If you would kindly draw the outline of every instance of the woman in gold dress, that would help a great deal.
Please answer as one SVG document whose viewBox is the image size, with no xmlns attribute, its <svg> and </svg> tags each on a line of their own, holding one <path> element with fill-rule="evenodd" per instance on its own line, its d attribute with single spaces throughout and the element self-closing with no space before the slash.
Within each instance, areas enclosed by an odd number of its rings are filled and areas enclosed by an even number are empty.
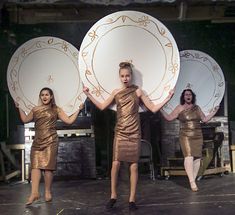
<svg viewBox="0 0 235 215">
<path fill-rule="evenodd" d="M 84 91 L 87 96 L 99 109 L 103 110 L 113 103 L 116 103 L 117 107 L 117 119 L 115 129 L 115 134 L 113 144 L 113 159 L 111 173 L 111 197 L 109 201 L 106 206 L 107 209 L 112 209 L 117 199 L 117 191 L 116 187 L 117 183 L 117 179 L 121 161 L 128 162 L 130 165 L 130 185 L 129 208 L 131 210 L 137 209 L 135 202 L 136 189 L 138 178 L 138 163 L 140 151 L 140 141 L 141 137 L 139 113 L 138 113 L 140 101 L 141 100 L 147 108 L 153 112 L 158 111 L 172 96 L 173 92 L 171 91 L 166 99 L 162 103 L 155 105 L 151 102 L 149 98 L 145 95 L 141 89 L 136 86 L 131 84 L 132 78 L 132 68 L 131 64 L 126 62 L 122 62 L 119 66 L 119 76 L 122 86 L 120 89 L 115 89 L 110 96 L 102 103 L 98 102 L 89 92 L 88 88 L 84 86 Z"/>
<path fill-rule="evenodd" d="M 41 172 L 44 171 L 45 191 L 45 201 L 48 202 L 52 200 L 51 187 L 52 182 L 53 178 L 53 172 L 56 168 L 56 162 L 58 147 L 58 138 L 56 130 L 56 122 L 58 118 L 64 122 L 68 124 L 72 124 L 76 119 L 83 105 L 80 105 L 79 109 L 72 115 L 68 116 L 62 109 L 56 106 L 54 98 L 53 91 L 49 88 L 43 88 L 39 94 L 39 100 L 41 104 L 38 106 L 34 107 L 27 116 L 24 111 L 19 108 L 20 117 L 23 123 L 27 123 L 31 121 L 35 121 L 35 136 L 34 140 L 32 144 L 30 156 L 31 162 L 31 194 L 27 201 L 26 205 L 29 205 L 40 198 L 39 189 L 39 185 L 41 177 Z"/>
<path fill-rule="evenodd" d="M 206 116 L 201 110 L 199 106 L 195 104 L 196 100 L 196 96 L 191 89 L 185 89 L 182 93 L 180 99 L 180 103 L 169 115 L 161 109 L 161 112 L 166 120 L 170 121 L 178 118 L 181 122 L 179 138 L 181 147 L 184 157 L 184 165 L 190 184 L 191 190 L 195 192 L 199 190 L 195 182 L 200 166 L 200 163 L 202 155 L 202 151 L 203 139 L 202 132 L 200 124 L 200 121 L 204 122 L 208 122 L 216 113 L 219 107 L 216 107 L 210 114 Z"/>
</svg>

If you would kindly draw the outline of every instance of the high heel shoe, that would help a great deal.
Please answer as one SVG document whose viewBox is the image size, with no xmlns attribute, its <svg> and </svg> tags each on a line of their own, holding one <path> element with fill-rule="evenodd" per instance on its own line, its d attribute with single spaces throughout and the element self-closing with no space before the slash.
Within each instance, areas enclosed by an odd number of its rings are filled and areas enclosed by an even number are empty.
<svg viewBox="0 0 235 215">
<path fill-rule="evenodd" d="M 27 206 L 32 204 L 34 202 L 38 200 L 39 200 L 40 196 L 40 194 L 36 193 L 38 194 L 31 194 L 30 197 L 29 197 L 27 202 L 25 203 Z"/>
<path fill-rule="evenodd" d="M 136 202 L 131 201 L 133 202 L 129 202 L 129 209 L 130 211 L 134 211 L 138 209 L 138 208 L 135 203 Z"/>
<path fill-rule="evenodd" d="M 197 192 L 199 190 L 195 182 L 196 181 L 191 181 L 190 184 L 191 189 L 193 192 Z"/>
<path fill-rule="evenodd" d="M 106 209 L 108 209 L 108 210 L 113 208 L 113 207 L 117 200 L 113 198 L 111 198 L 106 205 Z"/>
<path fill-rule="evenodd" d="M 52 197 L 51 192 L 45 192 L 45 201 L 47 202 L 51 202 L 52 201 Z"/>
</svg>

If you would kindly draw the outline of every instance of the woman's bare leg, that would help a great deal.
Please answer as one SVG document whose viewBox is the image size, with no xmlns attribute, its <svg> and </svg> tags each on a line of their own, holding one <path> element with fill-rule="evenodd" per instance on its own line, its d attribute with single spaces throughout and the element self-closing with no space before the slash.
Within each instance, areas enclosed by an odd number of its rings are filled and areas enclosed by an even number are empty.
<svg viewBox="0 0 235 215">
<path fill-rule="evenodd" d="M 136 190 L 138 179 L 138 163 L 132 163 L 130 166 L 130 193 L 129 202 L 135 202 Z"/>
<path fill-rule="evenodd" d="M 45 184 L 45 200 L 47 201 L 51 201 L 52 199 L 51 191 L 51 187 L 53 179 L 53 171 L 47 170 L 45 170 L 44 178 Z"/>
<path fill-rule="evenodd" d="M 118 161 L 114 161 L 112 162 L 111 177 L 111 199 L 117 199 L 117 185 L 118 175 L 120 167 L 120 162 Z"/>
<path fill-rule="evenodd" d="M 198 190 L 197 185 L 196 185 L 194 176 L 193 163 L 194 158 L 191 156 L 187 156 L 186 158 L 185 156 L 184 163 L 185 171 L 186 171 L 190 184 L 192 191 L 196 191 Z"/>
<path fill-rule="evenodd" d="M 200 168 L 200 164 L 201 160 L 199 157 L 199 159 L 195 159 L 193 162 L 193 166 L 194 180 L 196 180 L 197 175 Z"/>
<path fill-rule="evenodd" d="M 106 205 L 106 209 L 112 209 L 115 203 L 116 203 L 117 195 L 117 185 L 118 175 L 120 167 L 120 162 L 118 161 L 114 161 L 112 162 L 111 177 L 111 197 L 107 204 Z"/>
<path fill-rule="evenodd" d="M 31 194 L 26 204 L 28 205 L 33 203 L 34 201 L 38 199 L 40 195 L 39 192 L 39 187 L 41 176 L 41 170 L 39 169 L 32 169 L 31 172 Z"/>
<path fill-rule="evenodd" d="M 41 178 L 41 170 L 39 169 L 32 169 L 31 172 L 31 194 L 39 194 L 39 186 Z"/>
</svg>

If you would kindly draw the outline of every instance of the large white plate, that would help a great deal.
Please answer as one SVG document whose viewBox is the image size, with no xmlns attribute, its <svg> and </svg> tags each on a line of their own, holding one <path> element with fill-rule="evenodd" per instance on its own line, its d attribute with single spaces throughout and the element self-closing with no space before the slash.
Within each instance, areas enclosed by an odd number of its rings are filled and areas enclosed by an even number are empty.
<svg viewBox="0 0 235 215">
<path fill-rule="evenodd" d="M 131 62 L 134 66 L 134 83 L 143 89 L 153 102 L 157 104 L 166 98 L 170 89 L 174 87 L 178 78 L 180 62 L 178 49 L 175 40 L 169 31 L 161 22 L 147 14 L 135 11 L 120 11 L 109 15 L 101 19 L 91 27 L 85 36 L 80 47 L 79 58 L 79 68 L 83 83 L 90 88 L 91 93 L 100 101 L 105 100 L 115 88 L 120 88 L 119 73 L 119 63 L 123 61 Z M 110 107 L 114 109 L 115 107 Z"/>
<path fill-rule="evenodd" d="M 183 90 L 187 88 L 191 88 L 196 95 L 196 102 L 201 108 L 203 112 L 207 115 L 213 110 L 213 108 L 219 105 L 223 97 L 225 89 L 225 84 L 223 72 L 217 62 L 211 57 L 207 54 L 200 51 L 192 50 L 185 50 L 180 52 L 180 59 L 181 65 L 179 77 L 176 86 L 175 93 L 171 100 L 164 106 L 164 110 L 169 113 L 180 103 L 180 97 Z"/>
<path fill-rule="evenodd" d="M 85 101 L 85 96 L 82 92 L 83 88 L 79 73 L 78 62 L 79 52 L 73 45 L 61 39 L 53 37 L 40 37 L 29 40 L 18 48 L 13 55 L 9 63 L 7 73 L 7 81 L 9 90 L 14 100 L 18 102 L 21 108 L 28 113 L 32 108 L 38 104 L 39 92 L 44 87 L 50 87 L 54 92 L 56 104 L 64 110 L 69 115 L 73 114 L 78 108 L 81 103 Z"/>
</svg>

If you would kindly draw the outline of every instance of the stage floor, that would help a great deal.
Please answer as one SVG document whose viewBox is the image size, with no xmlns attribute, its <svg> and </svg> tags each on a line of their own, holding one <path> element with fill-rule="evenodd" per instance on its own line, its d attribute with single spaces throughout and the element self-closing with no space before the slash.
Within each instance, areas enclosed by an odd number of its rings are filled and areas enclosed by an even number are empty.
<svg viewBox="0 0 235 215">
<path fill-rule="evenodd" d="M 128 200 L 129 184 L 127 178 L 121 179 L 118 187 L 119 193 L 119 197 L 114 209 L 110 211 L 106 211 L 105 204 L 109 198 L 110 184 L 110 180 L 101 179 L 93 180 L 78 180 L 54 181 L 53 188 L 53 201 L 50 203 L 45 203 L 43 197 L 36 203 L 26 208 L 24 204 L 30 191 L 30 184 L 7 184 L 1 183 L 0 188 L 0 214 L 3 215 L 99 215 L 107 214 L 120 215 L 132 214 L 139 215 L 147 215 L 164 214 L 169 215 L 173 214 L 208 215 L 224 215 L 235 214 L 235 174 L 230 173 L 229 175 L 219 176 L 218 175 L 208 176 L 198 182 L 199 191 L 195 193 L 190 190 L 188 182 L 185 177 L 172 177 L 168 180 L 160 180 L 152 181 L 144 176 L 141 176 L 138 184 L 137 201 L 139 209 L 135 212 L 129 213 L 128 204 Z M 43 183 L 41 183 L 41 192 L 43 195 Z"/>
</svg>

